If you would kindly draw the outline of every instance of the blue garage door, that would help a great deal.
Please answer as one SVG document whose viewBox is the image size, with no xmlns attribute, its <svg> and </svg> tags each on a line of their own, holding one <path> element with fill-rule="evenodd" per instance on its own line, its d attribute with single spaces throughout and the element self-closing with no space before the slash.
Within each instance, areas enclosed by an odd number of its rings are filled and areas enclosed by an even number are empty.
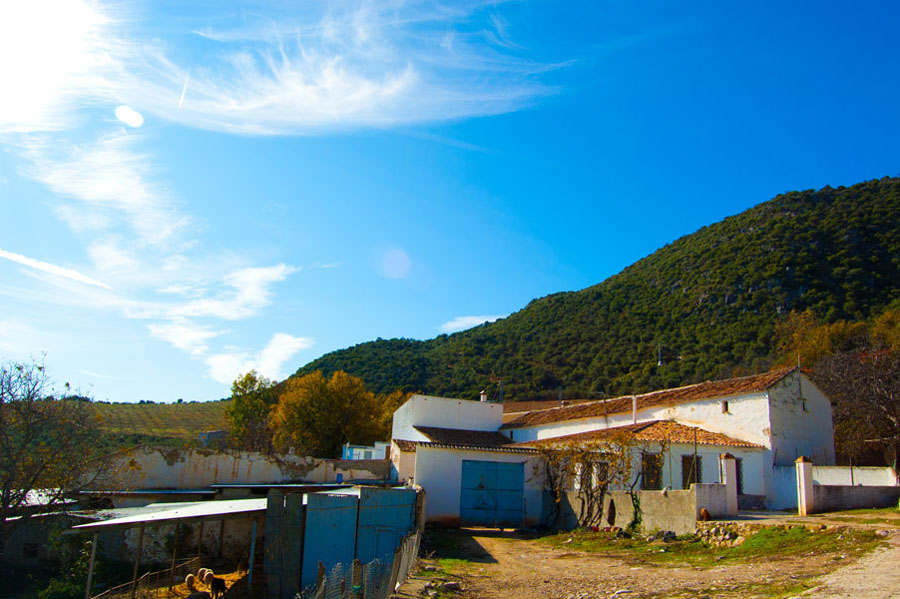
<svg viewBox="0 0 900 599">
<path fill-rule="evenodd" d="M 522 526 L 523 517 L 524 463 L 511 463 L 487 461 L 463 460 L 462 469 L 460 515 L 463 525 L 502 526 Z"/>
</svg>

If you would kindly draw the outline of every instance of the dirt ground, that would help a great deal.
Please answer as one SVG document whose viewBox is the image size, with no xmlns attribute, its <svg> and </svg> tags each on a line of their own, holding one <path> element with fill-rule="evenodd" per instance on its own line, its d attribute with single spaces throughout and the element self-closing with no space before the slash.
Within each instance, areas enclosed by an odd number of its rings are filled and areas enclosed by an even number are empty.
<svg viewBox="0 0 900 599">
<path fill-rule="evenodd" d="M 857 561 L 845 555 L 836 554 L 781 557 L 776 560 L 701 566 L 687 566 L 638 564 L 628 558 L 608 557 L 556 548 L 519 534 L 486 529 L 466 529 L 442 532 L 455 546 L 443 556 L 452 558 L 448 579 L 459 583 L 462 591 L 442 591 L 439 599 L 458 594 L 461 599 L 532 599 L 685 598 L 822 597 L 833 598 L 900 599 L 900 517 L 894 522 L 865 523 L 865 517 L 839 516 L 837 521 L 817 520 L 834 524 L 868 527 L 889 531 L 889 547 L 878 549 Z M 401 588 L 401 594 L 418 596 L 427 593 L 426 583 L 435 584 L 433 573 L 426 572 Z"/>
</svg>

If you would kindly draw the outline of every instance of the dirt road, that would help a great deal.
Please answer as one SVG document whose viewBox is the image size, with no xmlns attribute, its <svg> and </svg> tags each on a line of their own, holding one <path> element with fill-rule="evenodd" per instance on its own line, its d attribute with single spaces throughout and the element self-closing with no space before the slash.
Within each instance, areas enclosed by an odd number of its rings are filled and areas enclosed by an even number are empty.
<svg viewBox="0 0 900 599">
<path fill-rule="evenodd" d="M 848 566 L 843 566 L 850 560 L 840 555 L 794 556 L 748 563 L 732 563 L 708 567 L 639 564 L 625 558 L 614 558 L 556 548 L 513 534 L 490 530 L 474 529 L 442 534 L 450 541 L 451 555 L 462 561 L 452 572 L 459 577 L 466 599 L 606 599 L 612 597 L 624 599 L 662 597 L 667 599 L 716 597 L 729 598 L 778 597 L 793 596 L 815 584 L 817 588 L 804 593 L 804 597 L 845 597 L 881 599 L 900 598 L 900 530 L 891 537 L 891 546 Z M 829 572 L 825 578 L 816 578 Z"/>
<path fill-rule="evenodd" d="M 829 599 L 900 599 L 900 534 L 895 533 L 890 539 L 890 546 L 876 551 L 855 563 L 826 575 L 817 581 L 816 587 L 800 595 L 802 596 Z"/>
</svg>

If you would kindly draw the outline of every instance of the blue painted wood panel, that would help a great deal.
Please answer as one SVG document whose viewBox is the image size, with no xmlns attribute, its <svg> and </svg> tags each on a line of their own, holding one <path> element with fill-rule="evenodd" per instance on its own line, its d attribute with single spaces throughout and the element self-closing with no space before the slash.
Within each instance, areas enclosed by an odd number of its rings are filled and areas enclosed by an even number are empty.
<svg viewBox="0 0 900 599">
<path fill-rule="evenodd" d="M 403 537 L 412 532 L 414 524 L 416 493 L 413 489 L 388 489 L 364 487 L 360 489 L 358 531 L 356 556 L 362 563 L 392 555 L 394 550 L 400 543 Z"/>
<path fill-rule="evenodd" d="M 315 583 L 320 560 L 328 571 L 337 563 L 350 564 L 354 560 L 358 505 L 357 496 L 319 493 L 307 494 L 306 517 L 304 535 L 303 558 L 301 584 L 304 588 Z"/>
</svg>

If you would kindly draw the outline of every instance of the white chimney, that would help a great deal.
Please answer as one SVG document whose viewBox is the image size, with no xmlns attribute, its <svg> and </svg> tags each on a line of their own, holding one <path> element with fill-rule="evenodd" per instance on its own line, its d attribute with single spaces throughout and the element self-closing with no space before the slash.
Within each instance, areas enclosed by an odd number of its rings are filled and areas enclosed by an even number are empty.
<svg viewBox="0 0 900 599">
<path fill-rule="evenodd" d="M 480 394 L 480 401 L 483 402 L 487 402 L 487 394 L 485 390 L 482 390 Z"/>
<path fill-rule="evenodd" d="M 633 420 L 633 424 L 636 424 L 637 420 L 637 400 L 636 395 L 632 395 L 632 402 Z"/>
</svg>

